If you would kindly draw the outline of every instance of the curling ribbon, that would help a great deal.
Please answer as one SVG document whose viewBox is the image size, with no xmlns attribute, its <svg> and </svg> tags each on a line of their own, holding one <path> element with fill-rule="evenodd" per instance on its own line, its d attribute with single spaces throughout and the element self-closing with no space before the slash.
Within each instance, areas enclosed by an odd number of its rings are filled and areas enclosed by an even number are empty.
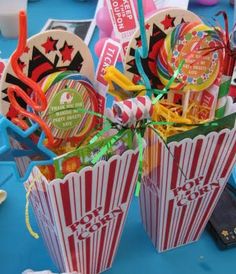
<svg viewBox="0 0 236 274">
<path fill-rule="evenodd" d="M 30 234 L 33 238 L 38 239 L 39 237 L 39 235 L 35 232 L 33 230 L 30 223 L 29 212 L 29 197 L 31 193 L 33 187 L 34 187 L 36 180 L 40 180 L 39 176 L 36 176 L 39 178 L 34 178 L 33 180 L 28 187 L 26 194 L 26 198 L 25 211 L 25 223 L 28 230 Z"/>
<path fill-rule="evenodd" d="M 150 98 L 151 96 L 151 86 L 150 81 L 143 68 L 141 59 L 144 59 L 148 57 L 148 52 L 147 39 L 145 25 L 144 14 L 142 0 L 138 0 L 137 3 L 139 19 L 140 34 L 141 36 L 142 45 L 140 48 L 136 48 L 135 52 L 135 56 L 136 64 L 139 74 L 141 75 L 144 82 L 145 86 L 147 90 L 147 94 Z"/>
</svg>

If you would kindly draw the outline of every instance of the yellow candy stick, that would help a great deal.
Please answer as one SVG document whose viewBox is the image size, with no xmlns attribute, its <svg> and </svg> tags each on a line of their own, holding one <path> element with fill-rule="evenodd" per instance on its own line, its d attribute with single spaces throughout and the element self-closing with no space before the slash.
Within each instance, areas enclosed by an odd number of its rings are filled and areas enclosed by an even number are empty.
<svg viewBox="0 0 236 274">
<path fill-rule="evenodd" d="M 138 92 L 138 95 L 142 96 L 146 94 L 146 89 L 144 85 L 136 85 L 129 79 L 123 74 L 113 66 L 110 66 L 106 68 L 106 72 L 105 73 L 104 78 L 108 83 L 108 91 L 111 95 L 116 97 L 119 101 L 122 100 L 128 99 L 134 97 Z M 121 90 L 116 90 L 114 85 L 113 84 L 113 83 L 117 84 L 115 85 L 121 88 Z"/>
</svg>

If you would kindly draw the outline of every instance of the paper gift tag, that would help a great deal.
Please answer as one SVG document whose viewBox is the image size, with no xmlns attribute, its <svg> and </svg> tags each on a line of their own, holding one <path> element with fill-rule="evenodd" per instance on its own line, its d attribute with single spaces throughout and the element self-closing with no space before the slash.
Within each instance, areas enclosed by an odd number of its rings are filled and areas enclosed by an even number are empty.
<svg viewBox="0 0 236 274">
<path fill-rule="evenodd" d="M 66 140 L 71 138 L 75 141 L 79 141 L 94 128 L 96 121 L 96 116 L 88 114 L 87 112 L 80 112 L 79 110 L 98 112 L 98 105 L 97 94 L 88 78 L 77 73 L 68 71 L 63 72 L 57 72 L 49 75 L 44 78 L 39 83 L 47 99 L 48 105 L 45 111 L 38 114 L 46 123 L 50 128 L 52 133 L 55 138 Z"/>
<path fill-rule="evenodd" d="M 94 80 L 94 66 L 92 57 L 88 47 L 78 36 L 69 32 L 58 30 L 50 30 L 52 31 L 43 32 L 29 38 L 24 53 L 19 60 L 19 64 L 24 74 L 33 80 L 39 82 L 44 77 L 54 72 L 68 70 L 77 71 L 86 76 L 92 81 Z M 31 93 L 30 89 L 27 90 L 27 86 L 18 79 L 13 71 L 10 60 L 3 74 L 1 87 L 0 89 L 2 93 L 1 97 L 2 113 L 10 119 L 14 114 L 14 110 L 10 106 L 7 94 L 7 89 L 11 84 L 15 84 L 19 86 L 25 91 Z M 26 108 L 25 104 L 19 97 L 19 102 L 22 107 Z"/>
<path fill-rule="evenodd" d="M 195 14 L 189 11 L 178 8 L 165 8 L 167 9 L 157 11 L 156 13 L 147 20 L 145 25 L 147 38 L 148 49 L 148 57 L 142 60 L 143 68 L 145 72 L 150 80 L 152 87 L 157 88 L 161 83 L 159 79 L 158 79 L 156 66 L 157 58 L 159 52 L 164 40 L 169 32 L 170 33 L 178 24 L 185 22 L 192 22 L 196 21 L 201 22 L 200 18 Z M 135 83 L 139 82 L 141 78 L 136 66 L 135 55 L 135 49 L 141 47 L 141 41 L 140 32 L 141 31 L 137 30 L 129 44 L 125 61 L 125 75 Z"/>
</svg>

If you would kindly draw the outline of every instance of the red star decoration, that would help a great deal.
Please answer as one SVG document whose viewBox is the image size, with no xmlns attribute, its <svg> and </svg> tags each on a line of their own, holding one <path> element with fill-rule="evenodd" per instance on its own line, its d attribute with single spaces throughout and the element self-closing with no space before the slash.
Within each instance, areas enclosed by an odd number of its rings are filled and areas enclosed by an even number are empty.
<svg viewBox="0 0 236 274">
<path fill-rule="evenodd" d="M 142 42 L 141 39 L 138 39 L 136 42 L 137 47 L 141 47 L 142 46 Z"/>
<path fill-rule="evenodd" d="M 23 70 L 26 65 L 24 62 L 19 59 L 18 60 L 18 64 L 21 70 L 22 72 Z"/>
<path fill-rule="evenodd" d="M 57 49 L 56 45 L 58 41 L 59 40 L 55 40 L 51 37 L 48 37 L 46 42 L 41 45 L 45 50 L 45 52 L 46 54 L 51 52 L 52 51 L 58 50 Z"/>
<path fill-rule="evenodd" d="M 74 50 L 73 46 L 71 44 L 71 46 L 67 44 L 66 40 L 62 48 L 60 49 L 59 50 L 62 56 L 62 61 L 64 62 L 68 60 L 69 61 L 71 61 L 71 57 L 72 53 Z"/>
<path fill-rule="evenodd" d="M 151 25 L 147 23 L 145 26 L 145 29 L 148 30 L 149 30 L 150 26 Z"/>
<path fill-rule="evenodd" d="M 174 23 L 175 17 L 171 17 L 168 13 L 165 17 L 165 18 L 162 22 L 161 20 L 161 24 L 164 26 L 164 30 L 166 30 L 170 28 L 170 27 L 174 27 L 175 26 Z"/>
<path fill-rule="evenodd" d="M 133 80 L 134 83 L 138 83 L 141 79 L 141 77 L 139 75 L 135 74 L 132 80 Z"/>
<path fill-rule="evenodd" d="M 28 53 L 30 49 L 27 45 L 24 50 L 24 53 Z"/>
</svg>

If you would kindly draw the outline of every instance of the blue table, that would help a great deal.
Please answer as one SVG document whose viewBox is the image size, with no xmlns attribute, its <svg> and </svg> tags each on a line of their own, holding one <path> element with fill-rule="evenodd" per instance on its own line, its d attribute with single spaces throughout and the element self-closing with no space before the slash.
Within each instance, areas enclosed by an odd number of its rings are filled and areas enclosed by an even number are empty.
<svg viewBox="0 0 236 274">
<path fill-rule="evenodd" d="M 235 261 L 236 249 L 220 251 L 211 237 L 208 232 L 204 232 L 200 240 L 196 243 L 160 254 L 156 252 L 142 226 L 140 219 L 137 199 L 133 199 L 116 258 L 112 269 L 107 272 L 114 274 L 144 274 L 158 273 L 165 274 L 182 274 L 195 273 L 199 274 L 210 273 L 218 274 L 229 273 L 236 273 L 235 266 Z M 25 193 L 23 186 L 13 178 L 2 187 L 8 192 L 8 198 L 6 202 L 0 206 L 0 274 L 18 274 L 28 268 L 36 270 L 50 269 L 55 272 L 57 271 L 51 261 L 41 238 L 35 241 L 29 234 L 26 229 L 24 221 Z M 77 19 L 90 18 L 94 15 L 96 1 L 80 2 L 73 0 L 41 0 L 28 5 L 29 36 L 33 35 L 41 29 L 48 18 Z M 191 3 L 190 9 L 207 19 L 219 10 L 227 10 L 230 20 L 230 25 L 232 25 L 233 17 L 233 9 L 226 0 L 216 6 L 208 8 Z M 7 58 L 16 47 L 17 40 L 10 40 L 0 37 L 0 45 L 1 53 L 0 57 Z M 1 182 L 10 172 L 10 168 L 0 170 L 0 174 Z M 96 32 L 91 42 L 92 49 L 98 37 Z M 33 228 L 37 229 L 34 217 L 30 216 Z M 97 64 L 97 59 L 95 56 L 95 61 Z"/>
</svg>

